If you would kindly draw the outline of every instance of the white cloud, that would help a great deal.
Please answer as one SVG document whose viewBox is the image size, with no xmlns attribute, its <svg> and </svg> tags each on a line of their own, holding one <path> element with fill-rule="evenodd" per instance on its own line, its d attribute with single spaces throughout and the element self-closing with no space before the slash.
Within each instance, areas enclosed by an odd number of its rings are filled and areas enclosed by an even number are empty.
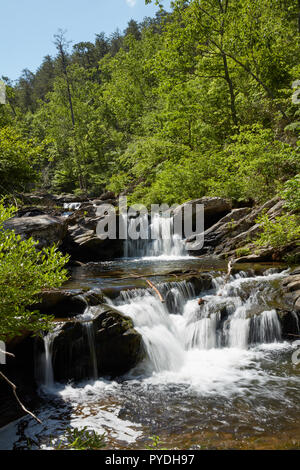
<svg viewBox="0 0 300 470">
<path fill-rule="evenodd" d="M 134 7 L 136 5 L 137 1 L 138 0 L 126 0 L 126 2 L 130 7 Z"/>
</svg>

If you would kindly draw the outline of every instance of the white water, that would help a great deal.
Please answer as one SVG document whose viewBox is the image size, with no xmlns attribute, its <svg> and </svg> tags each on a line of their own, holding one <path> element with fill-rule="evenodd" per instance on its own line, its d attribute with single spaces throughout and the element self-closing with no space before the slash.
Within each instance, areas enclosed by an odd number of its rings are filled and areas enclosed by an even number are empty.
<svg viewBox="0 0 300 470">
<path fill-rule="evenodd" d="M 94 322 L 91 321 L 83 323 L 84 326 L 86 331 L 91 360 L 92 378 L 97 381 L 98 375 L 98 367 L 96 351 L 95 346 L 95 336 L 94 332 L 93 323 Z"/>
<path fill-rule="evenodd" d="M 100 433 L 106 431 L 117 442 L 133 443 L 143 435 L 149 435 L 149 424 L 162 422 L 166 430 L 169 422 L 182 420 L 181 429 L 195 427 L 195 416 L 200 429 L 213 429 L 238 430 L 245 418 L 249 427 L 256 425 L 263 429 L 285 420 L 282 410 L 287 413 L 287 420 L 291 420 L 297 406 L 293 397 L 300 381 L 288 375 L 278 374 L 273 354 L 290 352 L 291 345 L 280 341 L 281 335 L 277 314 L 261 301 L 270 293 L 270 283 L 286 274 L 276 274 L 249 278 L 243 273 L 233 276 L 225 286 L 222 277 L 214 279 L 214 290 L 202 294 L 205 303 L 199 307 L 193 286 L 186 282 L 156 284 L 166 301 L 162 304 L 152 289 L 123 291 L 118 299 L 111 303 L 131 317 L 138 331 L 142 334 L 148 358 L 127 376 L 117 382 L 100 379 L 75 385 L 56 385 L 55 397 L 59 397 L 58 405 L 50 402 L 47 408 L 39 414 L 45 424 L 41 425 L 32 422 L 25 430 L 26 437 L 49 447 L 49 436 L 61 436 L 65 426 L 81 428 L 85 426 Z M 9 439 L 2 448 L 7 448 L 19 439 L 16 425 L 13 431 L 4 433 Z M 90 321 L 93 313 L 91 308 L 83 318 Z M 128 414 L 122 415 L 124 409 L 131 410 Z M 167 422 L 162 420 L 167 413 Z"/>
<path fill-rule="evenodd" d="M 239 355 L 242 359 L 249 356 L 242 351 L 247 351 L 252 344 L 276 343 L 281 340 L 281 328 L 276 311 L 261 307 L 259 312 L 252 313 L 258 307 L 261 295 L 269 286 L 270 281 L 283 277 L 285 274 L 275 274 L 253 278 L 247 278 L 242 273 L 234 277 L 225 285 L 221 277 L 215 280 L 215 291 L 203 296 L 204 304 L 199 306 L 191 286 L 187 283 L 159 284 L 157 286 L 165 299 L 167 294 L 172 295 L 172 301 L 164 303 L 150 290 L 138 290 L 122 292 L 120 298 L 115 301 L 119 309 L 132 318 L 136 328 L 142 335 L 147 353 L 147 359 L 143 366 L 138 366 L 138 373 L 178 372 L 180 377 L 183 369 L 191 372 L 190 381 L 200 374 L 197 363 L 201 364 L 201 375 L 205 366 L 204 358 L 208 358 L 207 351 L 214 350 L 210 357 L 234 359 Z M 223 374 L 224 378 L 228 371 L 225 366 Z M 244 300 L 245 295 L 248 289 L 248 297 Z M 211 367 L 210 360 L 207 367 Z"/>
<path fill-rule="evenodd" d="M 210 369 L 215 359 L 225 361 L 224 370 L 224 380 L 227 373 L 231 376 L 228 369 L 232 358 L 233 364 L 253 355 L 247 352 L 251 346 L 281 342 L 281 327 L 276 311 L 260 304 L 270 288 L 270 282 L 285 276 L 285 273 L 251 277 L 247 277 L 243 272 L 230 278 L 229 282 L 225 283 L 222 277 L 214 278 L 214 290 L 201 295 L 204 303 L 199 306 L 193 285 L 188 281 L 156 284 L 164 300 L 163 304 L 153 289 L 137 289 L 122 291 L 118 299 L 108 302 L 133 319 L 135 328 L 142 336 L 147 355 L 147 359 L 134 370 L 132 375 L 153 376 L 158 373 L 172 374 L 172 380 L 181 382 L 183 370 L 185 378 L 189 372 L 189 379 L 192 384 L 198 376 L 206 375 L 206 362 Z M 90 307 L 81 317 L 86 331 L 86 336 L 90 352 L 92 378 L 97 381 L 98 369 L 92 320 L 94 307 Z M 44 338 L 45 349 L 44 366 L 45 374 L 44 385 L 49 388 L 53 387 L 52 348 L 54 336 L 50 334 Z M 215 363 L 216 369 L 219 374 L 219 365 Z M 179 376 L 175 379 L 174 373 Z M 210 371 L 209 376 L 214 372 Z"/>
<path fill-rule="evenodd" d="M 159 214 L 155 214 L 150 224 L 148 221 L 148 215 L 141 216 L 141 227 L 140 229 L 142 238 L 135 240 L 131 238 L 131 234 L 137 232 L 136 219 L 124 217 L 125 226 L 128 226 L 128 238 L 124 244 L 124 258 L 135 258 L 140 257 L 152 259 L 154 257 L 168 259 L 172 258 L 176 259 L 183 257 L 188 256 L 185 247 L 184 240 L 174 232 L 174 225 L 172 217 L 165 217 Z"/>
<path fill-rule="evenodd" d="M 80 209 L 81 205 L 81 203 L 76 203 L 76 202 L 74 203 L 64 203 L 64 206 L 63 204 L 64 209 L 69 210 L 75 211 Z"/>
<path fill-rule="evenodd" d="M 54 384 L 54 377 L 52 359 L 53 346 L 53 342 L 55 335 L 55 333 L 51 332 L 44 336 L 43 340 L 44 342 L 44 354 L 42 357 L 42 365 L 44 374 L 43 380 L 43 384 L 46 388 L 50 389 L 53 388 Z"/>
</svg>

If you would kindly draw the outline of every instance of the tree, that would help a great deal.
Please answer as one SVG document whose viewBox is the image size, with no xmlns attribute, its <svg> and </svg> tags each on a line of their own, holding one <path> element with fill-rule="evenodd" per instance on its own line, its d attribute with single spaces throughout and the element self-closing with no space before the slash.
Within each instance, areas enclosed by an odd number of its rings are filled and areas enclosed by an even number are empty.
<svg viewBox="0 0 300 470">
<path fill-rule="evenodd" d="M 86 191 L 86 181 L 85 181 L 81 165 L 80 150 L 77 142 L 75 124 L 76 126 L 72 95 L 71 90 L 71 85 L 70 78 L 68 70 L 68 55 L 67 53 L 69 42 L 66 40 L 64 31 L 60 30 L 55 36 L 55 44 L 57 48 L 62 71 L 65 81 L 70 114 L 72 125 L 73 140 L 72 145 L 73 149 L 72 149 L 75 154 L 75 161 L 77 166 L 79 182 L 81 190 Z"/>
<path fill-rule="evenodd" d="M 68 66 L 67 51 L 69 44 L 65 37 L 65 32 L 59 29 L 59 32 L 54 36 L 55 40 L 55 44 L 58 51 L 61 68 L 63 74 L 65 78 L 69 105 L 71 118 L 73 127 L 75 126 L 75 119 L 74 115 L 72 98 L 71 91 L 70 81 L 67 66 Z"/>
<path fill-rule="evenodd" d="M 37 144 L 34 140 L 24 139 L 18 130 L 11 126 L 7 126 L 0 129 L 0 194 L 5 194 L 17 191 L 23 190 L 29 185 L 33 184 L 37 177 L 35 168 L 39 161 L 43 146 Z"/>
<path fill-rule="evenodd" d="M 48 54 L 44 59 L 41 65 L 38 69 L 35 75 L 33 84 L 35 101 L 40 100 L 46 101 L 48 93 L 53 90 L 53 85 L 55 77 L 55 62 Z"/>
</svg>

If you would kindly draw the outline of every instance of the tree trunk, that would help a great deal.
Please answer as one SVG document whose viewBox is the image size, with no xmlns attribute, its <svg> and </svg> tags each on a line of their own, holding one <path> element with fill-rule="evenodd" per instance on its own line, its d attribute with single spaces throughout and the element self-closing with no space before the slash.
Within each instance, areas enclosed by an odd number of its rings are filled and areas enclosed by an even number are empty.
<svg viewBox="0 0 300 470">
<path fill-rule="evenodd" d="M 224 66 L 225 75 L 225 79 L 227 83 L 229 88 L 230 98 L 230 103 L 232 118 L 233 122 L 235 126 L 238 126 L 238 120 L 236 110 L 234 89 L 232 81 L 230 77 L 227 60 L 226 54 L 222 53 L 222 57 Z"/>
</svg>

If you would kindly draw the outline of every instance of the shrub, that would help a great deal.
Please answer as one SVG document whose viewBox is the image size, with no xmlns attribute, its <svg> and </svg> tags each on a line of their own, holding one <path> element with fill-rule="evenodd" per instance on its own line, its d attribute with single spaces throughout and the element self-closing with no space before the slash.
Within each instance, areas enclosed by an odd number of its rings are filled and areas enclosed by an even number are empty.
<svg viewBox="0 0 300 470">
<path fill-rule="evenodd" d="M 78 451 L 87 450 L 98 450 L 104 448 L 106 445 L 105 440 L 105 434 L 100 435 L 94 431 L 89 430 L 85 427 L 80 430 L 76 428 L 67 428 L 66 433 L 62 441 L 59 442 L 55 447 L 56 450 L 80 450 Z"/>
<path fill-rule="evenodd" d="M 32 332 L 38 332 L 49 328 L 51 317 L 43 316 L 37 311 L 31 311 L 29 307 L 38 303 L 40 294 L 43 288 L 59 287 L 67 278 L 67 272 L 64 266 L 69 258 L 60 253 L 55 246 L 38 251 L 36 248 L 37 242 L 32 239 L 24 240 L 13 232 L 4 229 L 3 223 L 14 214 L 15 208 L 6 208 L 0 201 L 0 296 L 1 300 L 0 309 L 0 340 L 5 340 L 21 334 L 25 330 Z"/>
<path fill-rule="evenodd" d="M 262 228 L 262 232 L 258 238 L 258 239 L 254 241 L 255 245 L 260 246 L 272 246 L 274 249 L 283 247 L 289 243 L 296 240 L 300 239 L 300 232 L 299 217 L 295 215 L 290 215 L 286 214 L 282 216 L 274 218 L 276 220 L 270 220 L 267 214 L 262 214 L 256 221 L 256 223 L 260 224 Z"/>
<path fill-rule="evenodd" d="M 298 211 L 300 210 L 300 173 L 293 178 L 286 182 L 283 189 L 281 193 L 281 195 L 286 202 L 286 206 L 289 210 Z"/>
</svg>

